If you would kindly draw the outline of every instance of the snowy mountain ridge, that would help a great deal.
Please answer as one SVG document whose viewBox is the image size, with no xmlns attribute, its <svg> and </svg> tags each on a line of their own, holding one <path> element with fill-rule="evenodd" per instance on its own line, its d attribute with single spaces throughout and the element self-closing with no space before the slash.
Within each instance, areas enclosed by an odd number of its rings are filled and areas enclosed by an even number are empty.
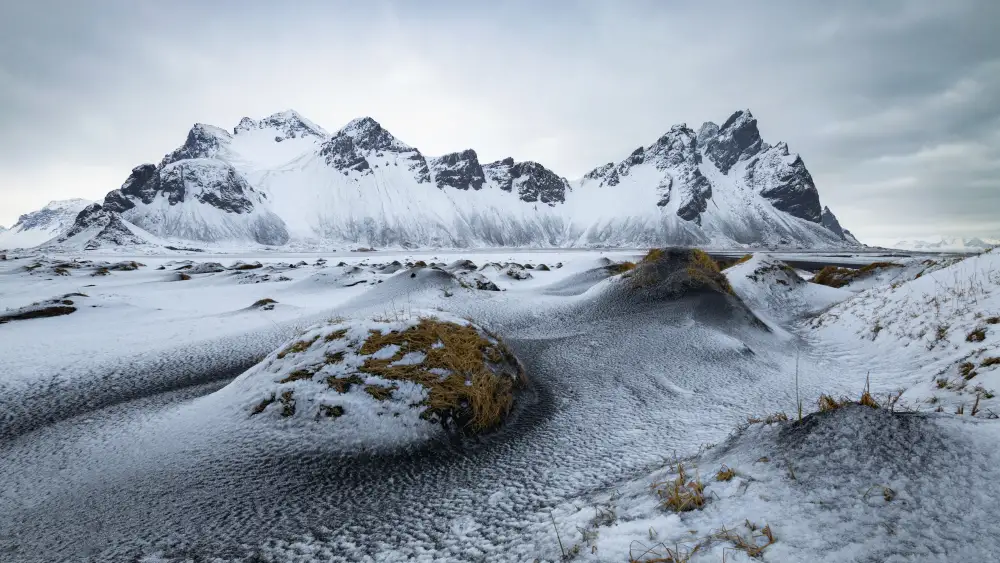
<svg viewBox="0 0 1000 563">
<path fill-rule="evenodd" d="M 1000 246 L 1000 238 L 982 237 L 947 237 L 941 236 L 934 240 L 903 240 L 892 245 L 893 248 L 916 251 L 942 251 L 973 252 L 985 250 L 993 247 Z"/>
<path fill-rule="evenodd" d="M 53 238 L 72 226 L 79 212 L 91 202 L 86 199 L 72 199 L 51 201 L 39 210 L 23 214 L 19 217 L 17 222 L 8 229 L 0 227 L 0 249 L 37 246 Z"/>
<path fill-rule="evenodd" d="M 651 144 L 637 149 L 620 162 L 604 164 L 573 183 L 537 162 L 504 159 L 482 164 L 473 148 L 431 157 L 396 138 L 371 117 L 356 118 L 332 134 L 290 109 L 258 120 L 244 117 L 232 131 L 201 123 L 192 126 L 183 144 L 158 163 L 137 165 L 121 187 L 108 193 L 100 209 L 78 215 L 73 235 L 60 237 L 53 243 L 94 245 L 79 238 L 83 232 L 101 233 L 108 224 L 121 225 L 133 236 L 105 236 L 97 245 L 135 238 L 151 243 L 156 239 L 214 244 L 265 245 L 345 243 L 379 247 L 598 246 L 705 245 L 721 247 L 766 246 L 817 248 L 852 247 L 860 244 L 820 202 L 818 191 L 802 160 L 782 142 L 772 146 L 761 139 L 756 120 L 748 110 L 736 112 L 720 126 L 706 122 L 697 132 L 681 123 Z"/>
</svg>

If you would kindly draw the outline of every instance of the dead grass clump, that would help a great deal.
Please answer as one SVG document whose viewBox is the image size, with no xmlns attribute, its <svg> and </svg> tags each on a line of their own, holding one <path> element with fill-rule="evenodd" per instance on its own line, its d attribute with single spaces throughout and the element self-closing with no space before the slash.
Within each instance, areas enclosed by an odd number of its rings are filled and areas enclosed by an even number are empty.
<svg viewBox="0 0 1000 563">
<path fill-rule="evenodd" d="M 632 542 L 638 543 L 643 551 L 637 555 L 633 553 L 639 549 L 630 546 L 630 552 L 628 560 L 629 563 L 688 563 L 694 555 L 698 553 L 708 542 L 701 542 L 688 549 L 676 545 L 672 548 L 660 543 L 650 547 L 644 545 L 640 542 Z"/>
<path fill-rule="evenodd" d="M 235 264 L 231 269 L 240 271 L 257 269 L 262 268 L 262 264 L 258 263 L 251 263 L 249 264 L 245 263 L 240 264 Z"/>
<path fill-rule="evenodd" d="M 856 269 L 838 267 L 834 266 L 826 266 L 811 280 L 818 284 L 838 288 L 842 287 L 859 278 L 876 272 L 881 269 L 896 268 L 902 266 L 891 262 L 875 262 Z"/>
<path fill-rule="evenodd" d="M 348 329 L 345 328 L 329 333 L 324 339 L 325 342 L 330 342 L 344 338 L 348 334 Z"/>
<path fill-rule="evenodd" d="M 338 418 L 343 415 L 345 411 L 343 407 L 339 405 L 321 405 L 320 408 L 322 413 L 327 417 L 334 418 Z"/>
<path fill-rule="evenodd" d="M 324 355 L 326 365 L 327 364 L 338 364 L 344 361 L 345 355 L 345 351 L 339 351 L 334 353 L 326 352 Z"/>
<path fill-rule="evenodd" d="M 979 328 L 970 332 L 966 337 L 966 341 L 971 342 L 984 342 L 986 335 L 986 328 Z"/>
<path fill-rule="evenodd" d="M 360 368 L 361 372 L 390 380 L 407 380 L 421 384 L 429 390 L 421 417 L 448 425 L 454 423 L 457 429 L 479 432 L 497 426 L 509 412 L 513 404 L 513 394 L 516 384 L 523 383 L 524 374 L 511 352 L 499 340 L 492 342 L 473 327 L 423 317 L 418 324 L 400 332 L 394 331 L 385 334 L 374 329 L 360 348 L 359 355 L 370 355 L 387 346 L 399 346 L 393 357 L 381 359 L 367 358 Z M 415 364 L 393 365 L 410 352 L 423 353 L 424 360 Z M 517 367 L 517 379 L 502 373 L 500 367 L 504 362 Z"/>
<path fill-rule="evenodd" d="M 1000 316 L 995 316 L 985 319 L 985 323 L 992 325 L 1000 324 Z"/>
<path fill-rule="evenodd" d="M 607 270 L 614 274 L 619 274 L 627 272 L 635 269 L 637 265 L 633 262 L 629 261 L 624 261 L 626 262 L 617 263 L 606 266 Z"/>
<path fill-rule="evenodd" d="M 177 280 L 180 281 L 187 281 L 191 279 L 191 276 L 185 273 L 182 272 L 178 274 Z"/>
<path fill-rule="evenodd" d="M 821 394 L 818 400 L 818 407 L 820 412 L 827 412 L 835 410 L 841 407 L 843 403 L 829 395 Z"/>
<path fill-rule="evenodd" d="M 646 263 L 655 261 L 663 257 L 665 253 L 664 249 L 658 248 L 651 248 L 643 258 L 641 262 L 646 262 Z"/>
<path fill-rule="evenodd" d="M 278 303 L 277 301 L 271 298 L 263 298 L 253 303 L 251 307 L 255 308 L 259 308 L 268 305 L 272 305 Z"/>
<path fill-rule="evenodd" d="M 966 380 L 970 380 L 978 374 L 975 371 L 975 364 L 971 362 L 964 362 L 958 365 L 958 369 L 961 376 Z"/>
<path fill-rule="evenodd" d="M 727 482 L 733 479 L 736 475 L 736 471 L 732 469 L 725 465 L 723 465 L 717 473 L 715 477 L 716 481 Z"/>
<path fill-rule="evenodd" d="M 865 390 L 858 401 L 858 404 L 872 408 L 876 409 L 880 408 L 880 404 L 876 401 L 873 395 L 867 390 Z"/>
<path fill-rule="evenodd" d="M 716 283 L 726 292 L 730 294 L 734 294 L 733 289 L 729 283 L 727 278 L 722 274 L 718 264 L 706 253 L 699 249 L 693 249 L 690 254 L 690 261 L 687 271 L 688 275 L 695 280 L 711 285 Z"/>
<path fill-rule="evenodd" d="M 677 512 L 684 512 L 702 508 L 706 501 L 704 493 L 704 484 L 698 479 L 688 479 L 683 465 L 678 465 L 678 474 L 676 478 L 660 482 L 655 482 L 651 486 L 660 500 L 661 507 Z"/>
<path fill-rule="evenodd" d="M 110 275 L 110 271 L 109 268 L 105 267 L 99 267 L 90 275 L 93 276 L 105 276 Z"/>
<path fill-rule="evenodd" d="M 1000 357 L 988 357 L 983 360 L 980 365 L 982 367 L 988 367 L 1000 364 Z"/>
<path fill-rule="evenodd" d="M 745 254 L 745 255 L 738 259 L 735 264 L 738 265 L 738 264 L 742 264 L 748 261 L 753 258 L 753 254 Z"/>
<path fill-rule="evenodd" d="M 326 381 L 329 387 L 339 393 L 345 393 L 349 391 L 353 385 L 359 385 L 365 383 L 358 375 L 354 374 L 347 377 L 340 377 L 340 378 L 333 376 L 328 377 Z"/>
<path fill-rule="evenodd" d="M 252 409 L 251 414 L 252 415 L 260 414 L 262 412 L 271 404 L 276 401 L 274 394 L 271 397 L 263 400 Z"/>
<path fill-rule="evenodd" d="M 294 394 L 292 390 L 286 390 L 281 395 L 280 402 L 282 406 L 282 410 L 281 415 L 284 417 L 292 417 L 295 413 L 295 405 Z"/>
<path fill-rule="evenodd" d="M 296 353 L 300 353 L 308 349 L 318 338 L 317 336 L 309 340 L 298 341 L 287 348 L 281 351 L 277 355 L 277 359 L 282 359 L 289 354 Z"/>
<path fill-rule="evenodd" d="M 311 379 L 315 372 L 305 369 L 301 369 L 293 371 L 284 378 L 279 381 L 280 384 L 289 383 L 294 381 Z"/>
<path fill-rule="evenodd" d="M 387 386 L 371 384 L 364 387 L 364 391 L 378 401 L 384 401 L 389 399 L 392 397 L 392 393 L 399 387 L 395 384 Z"/>
<path fill-rule="evenodd" d="M 749 424 L 762 424 L 769 425 L 780 422 L 787 422 L 789 419 L 787 415 L 783 412 L 776 412 L 778 413 L 773 413 L 763 418 L 753 417 L 748 417 L 747 422 Z"/>
<path fill-rule="evenodd" d="M 741 534 L 735 530 L 731 530 L 724 527 L 716 534 L 716 538 L 732 543 L 736 549 L 743 551 L 749 556 L 755 558 L 761 558 L 765 549 L 775 543 L 776 539 L 769 525 L 766 525 L 758 530 L 758 526 L 748 520 L 744 524 L 748 531 L 746 535 Z"/>
</svg>

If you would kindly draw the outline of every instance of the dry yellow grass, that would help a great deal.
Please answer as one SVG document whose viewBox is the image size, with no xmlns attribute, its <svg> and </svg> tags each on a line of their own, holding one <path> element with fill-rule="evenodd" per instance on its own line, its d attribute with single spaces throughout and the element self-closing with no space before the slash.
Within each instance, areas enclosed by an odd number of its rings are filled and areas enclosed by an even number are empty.
<svg viewBox="0 0 1000 563">
<path fill-rule="evenodd" d="M 821 394 L 818 400 L 817 404 L 820 412 L 828 412 L 834 410 L 841 407 L 842 403 L 838 401 L 830 395 Z"/>
<path fill-rule="evenodd" d="M 309 340 L 298 341 L 287 348 L 281 351 L 277 355 L 277 359 L 282 359 L 289 354 L 305 352 L 319 337 L 317 336 Z"/>
<path fill-rule="evenodd" d="M 757 525 L 747 520 L 744 525 L 750 532 L 745 536 L 733 530 L 728 529 L 724 527 L 716 534 L 717 538 L 732 543 L 736 549 L 743 551 L 749 556 L 755 558 L 761 558 L 765 549 L 776 542 L 773 532 L 768 524 L 758 530 Z"/>
<path fill-rule="evenodd" d="M 690 263 L 687 269 L 687 273 L 695 280 L 711 285 L 718 284 L 722 289 L 728 293 L 733 294 L 734 292 L 726 277 L 722 274 L 718 265 L 708 254 L 701 250 L 697 249 L 693 249 L 690 254 Z"/>
<path fill-rule="evenodd" d="M 966 340 L 969 342 L 983 342 L 986 337 L 986 328 L 979 328 L 972 331 L 967 335 Z"/>
<path fill-rule="evenodd" d="M 684 512 L 702 508 L 706 501 L 704 494 L 704 484 L 698 479 L 688 479 L 686 472 L 683 465 L 678 465 L 678 474 L 676 478 L 660 482 L 654 482 L 651 486 L 659 499 L 661 507 L 677 512 Z"/>
<path fill-rule="evenodd" d="M 636 263 L 629 261 L 624 261 L 626 262 L 617 263 L 609 265 L 605 268 L 614 274 L 620 274 L 634 270 L 636 267 Z"/>
<path fill-rule="evenodd" d="M 832 266 L 825 266 L 812 280 L 813 282 L 822 285 L 838 288 L 845 286 L 853 280 L 881 269 L 900 267 L 899 264 L 888 262 L 874 262 L 857 269 L 843 268 Z"/>
<path fill-rule="evenodd" d="M 395 331 L 387 333 L 373 330 L 358 352 L 362 355 L 370 355 L 387 346 L 394 345 L 400 347 L 392 357 L 381 359 L 367 358 L 359 371 L 389 380 L 407 380 L 421 384 L 429 390 L 422 417 L 453 421 L 474 431 L 482 431 L 497 426 L 509 412 L 513 404 L 513 393 L 516 385 L 524 382 L 524 373 L 519 369 L 517 380 L 494 370 L 491 366 L 507 362 L 519 366 L 505 345 L 491 342 L 473 327 L 423 317 L 417 325 L 400 332 Z M 424 353 L 424 360 L 418 364 L 392 365 L 411 352 Z M 444 377 L 430 370 L 444 370 L 449 374 Z"/>
<path fill-rule="evenodd" d="M 642 262 L 652 262 L 657 260 L 663 257 L 665 253 L 664 249 L 656 248 L 651 248 L 647 253 L 642 260 Z"/>
<path fill-rule="evenodd" d="M 983 360 L 980 365 L 982 367 L 988 367 L 1000 364 L 1000 357 L 988 357 Z"/>
<path fill-rule="evenodd" d="M 763 418 L 755 417 L 748 417 L 747 422 L 749 424 L 762 424 L 769 425 L 780 422 L 785 422 L 789 420 L 788 416 L 783 412 L 776 412 L 778 413 L 773 413 Z"/>
<path fill-rule="evenodd" d="M 736 475 L 736 471 L 732 469 L 725 465 L 724 464 L 716 474 L 716 481 L 727 482 L 733 479 Z"/>
</svg>

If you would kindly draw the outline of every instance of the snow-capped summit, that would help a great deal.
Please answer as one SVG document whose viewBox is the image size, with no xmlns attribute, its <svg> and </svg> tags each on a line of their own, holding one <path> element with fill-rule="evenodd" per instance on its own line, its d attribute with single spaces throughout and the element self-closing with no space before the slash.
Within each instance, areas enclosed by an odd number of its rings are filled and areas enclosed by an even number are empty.
<svg viewBox="0 0 1000 563">
<path fill-rule="evenodd" d="M 802 159 L 781 142 L 773 146 L 763 141 L 754 116 L 747 110 L 737 111 L 720 126 L 707 122 L 696 131 L 683 124 L 674 125 L 652 143 L 637 148 L 622 160 L 601 165 L 573 183 L 538 162 L 506 158 L 483 164 L 473 148 L 431 158 L 395 137 L 372 117 L 356 118 L 331 134 L 290 109 L 258 120 L 244 117 L 232 132 L 202 123 L 191 128 L 183 144 L 159 163 L 137 166 L 122 187 L 107 194 L 100 212 L 117 215 L 137 236 L 214 243 L 281 245 L 289 241 L 354 243 L 369 246 L 504 246 L 673 245 L 828 247 L 857 246 L 857 242 L 820 203 L 818 191 Z"/>
<path fill-rule="evenodd" d="M 45 242 L 60 234 L 72 225 L 77 214 L 91 202 L 87 200 L 75 198 L 64 200 L 51 201 L 39 210 L 21 215 L 16 223 L 9 229 L 0 229 L 0 249 L 7 248 L 27 248 L 36 246 Z"/>
<path fill-rule="evenodd" d="M 280 134 L 275 137 L 275 141 L 280 142 L 288 138 L 313 137 L 324 139 L 330 136 L 324 129 L 307 119 L 294 110 L 288 110 L 276 113 L 257 121 L 245 116 L 234 129 L 234 136 L 254 130 L 271 129 Z"/>
</svg>

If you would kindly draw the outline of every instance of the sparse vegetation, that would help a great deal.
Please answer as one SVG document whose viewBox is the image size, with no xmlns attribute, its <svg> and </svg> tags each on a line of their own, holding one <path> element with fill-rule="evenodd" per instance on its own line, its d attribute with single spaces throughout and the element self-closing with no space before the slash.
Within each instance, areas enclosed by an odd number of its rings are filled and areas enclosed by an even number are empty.
<svg viewBox="0 0 1000 563">
<path fill-rule="evenodd" d="M 734 530 L 723 527 L 716 535 L 717 538 L 732 543 L 736 549 L 743 551 L 749 556 L 755 558 L 761 558 L 765 549 L 776 542 L 773 532 L 770 526 L 766 525 L 758 529 L 757 525 L 748 520 L 743 524 L 748 531 L 745 536 Z"/>
<path fill-rule="evenodd" d="M 300 353 L 308 349 L 318 338 L 318 336 L 310 340 L 304 340 L 296 342 L 287 348 L 281 351 L 277 355 L 277 359 L 282 359 L 289 354 Z"/>
<path fill-rule="evenodd" d="M 962 362 L 958 367 L 960 375 L 966 380 L 970 380 L 978 374 L 975 371 L 975 364 L 971 362 Z"/>
<path fill-rule="evenodd" d="M 763 418 L 753 417 L 748 417 L 747 422 L 749 424 L 762 424 L 769 425 L 780 422 L 787 422 L 790 418 L 783 412 L 776 412 L 778 413 L 773 413 Z"/>
<path fill-rule="evenodd" d="M 716 284 L 729 294 L 734 294 L 733 289 L 729 283 L 727 278 L 722 274 L 718 264 L 706 253 L 699 249 L 693 249 L 690 254 L 690 263 L 687 270 L 688 275 L 694 280 L 711 285 Z"/>
<path fill-rule="evenodd" d="M 624 262 L 611 264 L 605 267 L 607 270 L 613 274 L 620 274 L 634 270 L 636 267 L 636 263 L 629 261 Z"/>
<path fill-rule="evenodd" d="M 702 508 L 706 501 L 704 493 L 704 485 L 698 478 L 688 479 L 684 466 L 679 464 L 677 468 L 677 477 L 661 482 L 654 482 L 651 486 L 660 501 L 660 506 L 675 512 L 684 512 Z"/>
<path fill-rule="evenodd" d="M 251 305 L 252 308 L 262 308 L 273 309 L 273 305 L 278 303 L 277 301 L 271 298 L 262 298 Z"/>
<path fill-rule="evenodd" d="M 397 352 L 390 357 L 378 359 L 368 357 L 358 371 L 388 380 L 405 380 L 419 383 L 429 390 L 421 417 L 446 424 L 453 423 L 461 430 L 483 431 L 498 426 L 513 405 L 513 393 L 516 386 L 524 383 L 524 374 L 513 355 L 499 340 L 492 342 L 473 327 L 424 317 L 418 324 L 400 332 L 394 331 L 385 334 L 373 330 L 358 352 L 362 355 L 370 355 L 388 346 L 398 346 Z M 505 362 L 518 366 L 517 380 L 506 375 L 495 368 Z M 399 364 L 400 360 L 409 353 L 423 354 L 423 360 L 418 363 Z"/>
<path fill-rule="evenodd" d="M 966 341 L 971 342 L 983 342 L 986 337 L 986 328 L 977 328 L 969 333 L 966 337 Z"/>
<path fill-rule="evenodd" d="M 845 268 L 833 266 L 826 266 L 811 280 L 818 284 L 836 288 L 844 287 L 856 279 L 877 273 L 877 271 L 892 268 L 897 268 L 901 265 L 889 262 L 874 262 L 857 269 Z"/>
<path fill-rule="evenodd" d="M 736 475 L 736 471 L 725 465 L 723 465 L 717 473 L 715 477 L 716 481 L 727 482 L 733 479 Z"/>
<path fill-rule="evenodd" d="M 1000 365 L 1000 357 L 988 357 L 981 361 L 980 367 L 990 367 L 996 365 Z"/>
</svg>

